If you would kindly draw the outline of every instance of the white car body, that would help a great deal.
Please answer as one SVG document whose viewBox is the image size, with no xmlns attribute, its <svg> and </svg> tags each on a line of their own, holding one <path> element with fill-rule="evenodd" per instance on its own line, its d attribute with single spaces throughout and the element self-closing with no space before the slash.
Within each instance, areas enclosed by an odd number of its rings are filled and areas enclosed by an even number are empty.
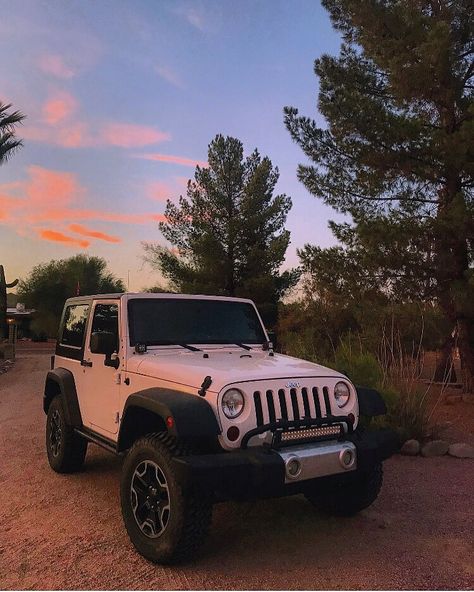
<svg viewBox="0 0 474 592">
<path fill-rule="evenodd" d="M 152 387 L 164 387 L 198 396 L 204 377 L 211 376 L 212 382 L 205 395 L 205 399 L 213 408 L 222 432 L 219 438 L 221 446 L 227 450 L 239 448 L 243 434 L 256 427 L 255 391 L 261 393 L 263 422 L 268 423 L 271 419 L 266 399 L 266 391 L 272 391 L 274 399 L 274 412 L 277 419 L 282 417 L 282 402 L 277 392 L 283 390 L 289 420 L 295 419 L 292 406 L 291 390 L 295 390 L 301 402 L 301 390 L 306 389 L 311 417 L 316 417 L 317 398 L 324 415 L 325 401 L 323 391 L 327 388 L 332 416 L 354 415 L 354 429 L 358 420 L 358 402 L 355 388 L 345 376 L 338 372 L 317 364 L 262 349 L 262 346 L 250 345 L 251 349 L 247 350 L 235 344 L 215 345 L 192 343 L 200 351 L 191 351 L 179 345 L 150 346 L 144 354 L 138 354 L 130 344 L 127 305 L 131 299 L 156 299 L 169 298 L 223 300 L 250 303 L 261 321 L 259 314 L 251 300 L 210 296 L 193 296 L 171 294 L 127 293 L 116 297 L 98 296 L 92 300 L 91 305 L 113 303 L 119 305 L 119 367 L 115 369 L 103 365 L 103 355 L 90 352 L 91 322 L 87 328 L 82 361 L 56 355 L 55 365 L 68 369 L 74 374 L 80 409 L 84 426 L 112 441 L 116 441 L 126 401 L 131 394 Z M 234 419 L 228 419 L 222 411 L 221 398 L 230 387 L 237 388 L 245 395 L 245 406 L 241 415 Z M 350 388 L 350 399 L 342 410 L 338 407 L 334 398 L 334 386 L 343 380 Z M 261 433 L 250 439 L 249 446 L 259 446 L 268 439 L 269 433 Z M 231 425 L 239 428 L 240 436 L 234 441 L 229 440 L 226 433 Z M 313 397 L 313 388 L 317 388 L 317 395 Z"/>
</svg>

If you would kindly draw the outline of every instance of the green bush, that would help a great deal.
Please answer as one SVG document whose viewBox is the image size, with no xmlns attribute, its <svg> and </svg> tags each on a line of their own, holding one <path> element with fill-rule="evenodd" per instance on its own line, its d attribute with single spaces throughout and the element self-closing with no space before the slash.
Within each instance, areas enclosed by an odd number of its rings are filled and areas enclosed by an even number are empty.
<svg viewBox="0 0 474 592">
<path fill-rule="evenodd" d="M 348 377 L 354 384 L 371 388 L 377 388 L 381 384 L 383 375 L 381 366 L 375 356 L 368 352 L 354 352 L 347 342 L 342 342 L 335 354 L 335 360 L 334 364 L 337 369 Z"/>
<path fill-rule="evenodd" d="M 377 389 L 381 394 L 387 406 L 387 415 L 371 419 L 362 419 L 362 425 L 369 428 L 388 427 L 396 431 L 399 435 L 401 441 L 411 438 L 423 439 L 427 434 L 428 416 L 425 394 L 417 384 L 410 369 L 404 365 L 402 358 L 393 361 L 391 366 L 384 368 L 373 354 L 363 350 L 360 345 L 355 345 L 349 336 L 341 342 L 336 351 L 334 365 L 336 369 L 343 373 L 356 385 Z"/>
<path fill-rule="evenodd" d="M 397 385 L 391 385 L 384 387 L 380 391 L 387 405 L 388 412 L 386 416 L 381 417 L 376 420 L 375 424 L 384 427 L 389 427 L 397 432 L 402 442 L 412 438 L 422 440 L 426 438 L 428 434 L 428 422 L 429 418 L 427 406 L 426 393 L 419 387 L 406 381 L 398 381 Z"/>
</svg>

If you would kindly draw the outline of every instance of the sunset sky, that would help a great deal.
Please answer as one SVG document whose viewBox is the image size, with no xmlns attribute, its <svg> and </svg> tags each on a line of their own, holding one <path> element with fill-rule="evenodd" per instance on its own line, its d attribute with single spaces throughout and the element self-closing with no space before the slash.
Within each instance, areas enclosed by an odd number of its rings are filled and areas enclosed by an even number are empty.
<svg viewBox="0 0 474 592">
<path fill-rule="evenodd" d="M 283 106 L 291 105 L 316 118 L 317 80 L 313 73 L 313 60 L 324 52 L 337 54 L 340 40 L 331 27 L 328 16 L 315 0 L 194 1 L 59 1 L 21 0 L 12 3 L 2 2 L 0 82 L 0 98 L 29 116 L 18 132 L 25 145 L 0 171 L 0 262 L 6 266 L 7 278 L 24 277 L 35 264 L 81 252 L 103 256 L 112 270 L 135 290 L 161 282 L 160 277 L 143 264 L 141 241 L 164 242 L 158 228 L 167 198 L 177 199 L 198 163 L 205 163 L 208 142 L 218 133 L 239 137 L 247 153 L 256 147 L 279 167 L 281 175 L 277 190 L 291 196 L 294 204 L 286 225 L 292 234 L 285 267 L 297 264 L 296 249 L 308 242 L 325 246 L 334 242 L 327 226 L 328 218 L 337 219 L 336 214 L 310 195 L 296 179 L 296 167 L 304 158 L 283 125 Z"/>
</svg>

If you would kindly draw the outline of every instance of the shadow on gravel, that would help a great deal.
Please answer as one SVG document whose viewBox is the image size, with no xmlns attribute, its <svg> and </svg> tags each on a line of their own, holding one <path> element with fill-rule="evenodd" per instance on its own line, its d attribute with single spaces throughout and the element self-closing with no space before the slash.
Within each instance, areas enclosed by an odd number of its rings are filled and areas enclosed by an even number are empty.
<svg viewBox="0 0 474 592">
<path fill-rule="evenodd" d="M 118 482 L 120 479 L 120 475 L 123 458 L 99 449 L 96 446 L 89 444 L 85 463 L 82 470 L 79 474 L 92 474 L 96 473 L 102 475 L 107 474 L 108 476 L 115 475 Z"/>
</svg>

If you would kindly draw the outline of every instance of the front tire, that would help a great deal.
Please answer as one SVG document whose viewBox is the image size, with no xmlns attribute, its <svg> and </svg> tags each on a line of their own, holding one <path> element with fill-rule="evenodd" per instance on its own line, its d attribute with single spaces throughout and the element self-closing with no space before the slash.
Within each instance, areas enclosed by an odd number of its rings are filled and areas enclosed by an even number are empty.
<svg viewBox="0 0 474 592">
<path fill-rule="evenodd" d="M 382 486 L 383 480 L 383 470 L 382 463 L 378 463 L 367 471 L 359 472 L 354 477 L 353 481 L 342 480 L 330 486 L 319 489 L 316 485 L 305 492 L 305 496 L 317 509 L 321 510 L 325 513 L 336 516 L 352 516 L 371 505 L 377 498 Z"/>
<path fill-rule="evenodd" d="M 75 472 L 81 469 L 85 459 L 88 444 L 86 440 L 74 432 L 74 428 L 67 423 L 63 402 L 61 396 L 56 396 L 51 402 L 47 413 L 46 430 L 46 447 L 49 464 L 53 470 L 59 473 L 70 473 Z"/>
<path fill-rule="evenodd" d="M 203 492 L 183 490 L 173 470 L 172 457 L 183 453 L 175 439 L 165 433 L 147 435 L 136 441 L 126 456 L 123 466 L 120 491 L 123 520 L 131 541 L 141 555 L 151 561 L 164 564 L 182 561 L 192 556 L 201 546 L 208 532 L 212 516 L 212 503 L 210 497 Z"/>
</svg>

